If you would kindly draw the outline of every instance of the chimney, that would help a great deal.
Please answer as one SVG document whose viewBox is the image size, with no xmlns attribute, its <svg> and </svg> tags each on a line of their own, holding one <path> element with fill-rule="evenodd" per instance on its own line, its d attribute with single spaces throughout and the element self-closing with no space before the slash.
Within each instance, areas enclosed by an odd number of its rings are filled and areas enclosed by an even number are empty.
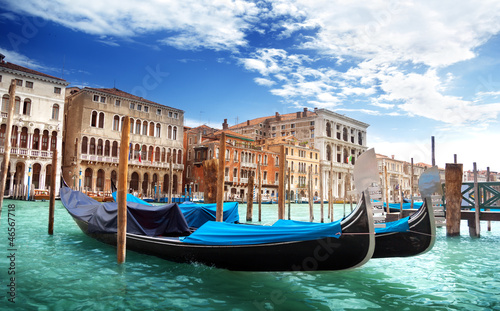
<svg viewBox="0 0 500 311">
<path fill-rule="evenodd" d="M 391 155 L 392 159 L 395 159 L 395 155 Z"/>
<path fill-rule="evenodd" d="M 202 131 L 198 132 L 198 139 L 196 140 L 198 140 L 197 144 L 201 144 L 202 140 L 202 132 L 200 132 Z"/>
<path fill-rule="evenodd" d="M 228 126 L 227 119 L 224 119 L 224 121 L 222 125 L 223 129 L 223 130 L 227 130 L 228 128 Z"/>
<path fill-rule="evenodd" d="M 304 108 L 302 114 L 303 117 L 307 117 L 307 108 Z"/>
<path fill-rule="evenodd" d="M 281 117 L 279 113 L 277 111 L 275 114 L 275 118 L 277 121 L 281 121 Z"/>
<path fill-rule="evenodd" d="M 248 119 L 247 121 L 247 126 L 251 125 L 250 124 L 250 121 Z"/>
</svg>

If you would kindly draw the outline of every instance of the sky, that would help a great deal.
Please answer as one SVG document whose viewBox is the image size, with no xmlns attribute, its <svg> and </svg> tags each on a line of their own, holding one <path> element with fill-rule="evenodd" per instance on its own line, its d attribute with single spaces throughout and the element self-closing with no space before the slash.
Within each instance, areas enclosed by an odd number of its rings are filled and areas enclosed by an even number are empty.
<svg viewBox="0 0 500 311">
<path fill-rule="evenodd" d="M 377 152 L 400 160 L 431 163 L 431 136 L 435 138 L 435 159 L 440 168 L 452 162 L 455 154 L 466 170 L 470 170 L 475 161 L 479 170 L 500 171 L 499 152 L 500 130 L 500 0 L 389 1 L 285 0 L 254 1 L 234 0 L 109 0 L 105 1 L 87 0 L 0 0 L 0 51 L 7 61 L 65 79 L 72 86 L 106 88 L 113 87 L 164 105 L 185 110 L 185 126 L 207 125 L 220 128 L 225 118 L 231 126 L 254 118 L 317 108 L 325 108 L 369 124 L 366 144 Z"/>
</svg>

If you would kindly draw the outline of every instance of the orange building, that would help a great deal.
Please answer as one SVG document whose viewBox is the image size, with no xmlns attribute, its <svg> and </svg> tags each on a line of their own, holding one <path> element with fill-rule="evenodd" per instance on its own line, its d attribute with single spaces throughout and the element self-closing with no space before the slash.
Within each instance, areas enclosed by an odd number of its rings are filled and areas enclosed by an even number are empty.
<svg viewBox="0 0 500 311">
<path fill-rule="evenodd" d="M 201 198 L 205 189 L 205 182 L 203 174 L 203 161 L 213 159 L 218 159 L 219 155 L 219 145 L 222 132 L 226 133 L 226 138 L 224 200 L 229 201 L 246 201 L 248 190 L 248 177 L 254 176 L 254 184 L 256 188 L 258 184 L 257 177 L 258 162 L 260 166 L 262 181 L 262 193 L 264 198 L 269 197 L 269 198 L 276 197 L 278 190 L 279 154 L 268 150 L 263 150 L 262 146 L 257 146 L 254 139 L 244 135 L 235 133 L 227 129 L 227 120 L 223 125 L 224 129 L 214 132 L 214 129 L 205 126 L 187 130 L 186 135 L 187 146 L 186 151 L 186 186 L 192 190 L 192 196 L 195 198 Z"/>
</svg>

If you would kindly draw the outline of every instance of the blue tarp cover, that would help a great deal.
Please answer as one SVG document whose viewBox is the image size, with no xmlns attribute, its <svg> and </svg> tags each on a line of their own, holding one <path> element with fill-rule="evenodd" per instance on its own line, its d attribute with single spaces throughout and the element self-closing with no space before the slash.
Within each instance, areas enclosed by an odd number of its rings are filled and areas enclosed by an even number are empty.
<svg viewBox="0 0 500 311">
<path fill-rule="evenodd" d="M 149 206 L 151 206 L 153 205 L 141 199 L 136 197 L 133 195 L 129 193 L 128 193 L 126 198 L 127 202 L 130 202 L 137 203 Z M 112 193 L 112 196 L 115 202 L 117 202 L 117 193 L 116 191 Z"/>
<path fill-rule="evenodd" d="M 189 236 L 182 239 L 184 243 L 208 245 L 241 245 L 262 244 L 280 242 L 300 241 L 313 240 L 329 237 L 339 238 L 341 235 L 341 228 L 340 221 L 329 223 L 318 223 L 296 224 L 269 226 L 234 224 L 209 221 Z"/>
<path fill-rule="evenodd" d="M 151 236 L 170 235 L 180 235 L 189 232 L 189 227 L 177 204 L 171 204 L 156 206 L 148 206 L 141 204 L 131 202 L 127 202 L 127 232 L 135 234 Z M 88 223 L 88 233 L 117 233 L 117 202 L 102 203 L 95 201 L 79 191 L 74 191 L 66 187 L 62 187 L 60 193 L 61 201 L 70 214 L 79 219 Z"/>
<path fill-rule="evenodd" d="M 189 203 L 183 203 L 179 205 L 179 209 L 180 208 L 187 222 L 190 227 L 199 228 L 208 221 L 216 221 L 216 204 L 196 204 L 191 202 Z M 225 222 L 232 223 L 239 222 L 238 203 L 236 202 L 229 202 L 223 204 L 223 221 Z"/>
<path fill-rule="evenodd" d="M 405 232 L 409 231 L 409 223 L 408 225 L 409 216 L 396 221 L 386 223 L 386 227 L 384 228 L 375 228 L 375 233 L 382 233 L 401 232 Z"/>
</svg>

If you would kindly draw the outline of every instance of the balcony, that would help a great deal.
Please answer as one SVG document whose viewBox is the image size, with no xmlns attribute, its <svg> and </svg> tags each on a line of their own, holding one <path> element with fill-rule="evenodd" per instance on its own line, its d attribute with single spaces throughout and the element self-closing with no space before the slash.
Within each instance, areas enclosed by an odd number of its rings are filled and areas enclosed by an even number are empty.
<svg viewBox="0 0 500 311">
<path fill-rule="evenodd" d="M 256 169 L 257 168 L 257 164 L 255 163 L 246 162 L 242 162 L 241 165 L 241 167 L 254 168 Z"/>
<path fill-rule="evenodd" d="M 240 178 L 240 183 L 248 183 L 248 178 Z"/>
<path fill-rule="evenodd" d="M 98 162 L 111 163 L 119 163 L 119 158 L 115 157 L 96 155 L 81 154 L 79 159 L 86 161 Z M 167 169 L 170 167 L 169 163 L 159 162 L 152 162 L 149 160 L 140 161 L 137 159 L 131 159 L 128 161 L 129 165 L 134 165 L 148 167 L 163 168 Z M 184 164 L 172 164 L 174 170 L 184 170 Z"/>
<path fill-rule="evenodd" d="M 31 157 L 35 157 L 51 159 L 53 154 L 52 151 L 42 150 L 27 149 L 27 148 L 12 147 L 11 150 L 11 155 L 27 156 Z M 4 153 L 5 151 L 4 146 L 0 146 L 0 153 Z"/>
</svg>

